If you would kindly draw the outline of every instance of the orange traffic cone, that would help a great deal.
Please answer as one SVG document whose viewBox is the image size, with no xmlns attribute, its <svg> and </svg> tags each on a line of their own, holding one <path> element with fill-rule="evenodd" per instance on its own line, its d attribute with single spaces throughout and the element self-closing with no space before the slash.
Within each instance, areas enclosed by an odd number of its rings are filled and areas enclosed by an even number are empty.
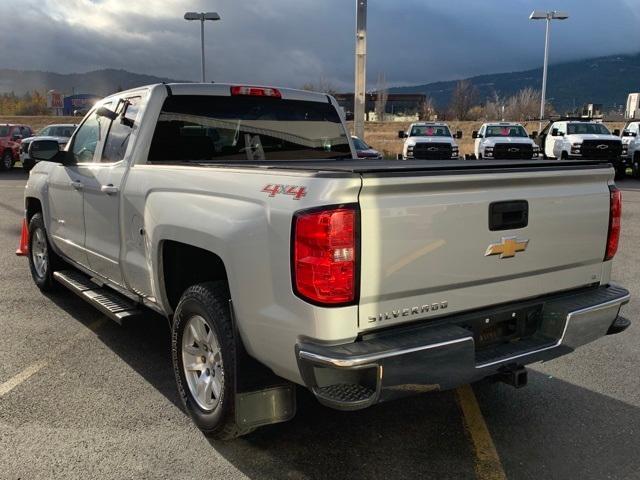
<svg viewBox="0 0 640 480">
<path fill-rule="evenodd" d="M 22 228 L 19 246 L 16 251 L 16 255 L 20 256 L 24 256 L 28 255 L 29 245 L 29 233 L 26 219 L 23 219 L 22 224 Z"/>
</svg>

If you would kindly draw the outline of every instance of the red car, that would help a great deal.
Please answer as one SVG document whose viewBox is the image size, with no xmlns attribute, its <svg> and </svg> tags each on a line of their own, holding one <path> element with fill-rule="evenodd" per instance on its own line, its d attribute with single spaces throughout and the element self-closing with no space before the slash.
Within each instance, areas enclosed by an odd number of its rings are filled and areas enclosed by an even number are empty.
<svg viewBox="0 0 640 480">
<path fill-rule="evenodd" d="M 33 135 L 33 130 L 28 125 L 14 124 L 5 124 L 0 126 L 0 170 L 10 170 L 20 158 L 20 145 L 22 139 Z"/>
</svg>

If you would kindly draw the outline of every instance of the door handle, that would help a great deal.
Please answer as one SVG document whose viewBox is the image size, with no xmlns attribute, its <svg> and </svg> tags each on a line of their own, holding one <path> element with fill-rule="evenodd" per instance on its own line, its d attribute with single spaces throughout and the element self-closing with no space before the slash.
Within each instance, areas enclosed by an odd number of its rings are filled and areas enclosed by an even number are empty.
<svg viewBox="0 0 640 480">
<path fill-rule="evenodd" d="M 78 190 L 82 190 L 83 188 L 83 183 L 79 181 L 73 181 L 69 184 L 75 189 Z"/>
<path fill-rule="evenodd" d="M 109 185 L 105 185 L 101 186 L 101 192 L 102 192 L 108 195 L 112 195 L 118 193 L 119 189 L 115 186 L 112 184 L 107 184 Z"/>
</svg>

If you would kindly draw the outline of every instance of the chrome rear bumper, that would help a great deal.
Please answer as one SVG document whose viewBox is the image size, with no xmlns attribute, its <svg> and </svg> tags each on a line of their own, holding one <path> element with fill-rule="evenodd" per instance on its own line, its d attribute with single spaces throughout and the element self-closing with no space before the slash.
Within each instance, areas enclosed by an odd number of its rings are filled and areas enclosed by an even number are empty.
<svg viewBox="0 0 640 480">
<path fill-rule="evenodd" d="M 500 373 L 507 369 L 557 357 L 568 353 L 607 334 L 617 318 L 621 306 L 629 301 L 629 292 L 621 287 L 610 285 L 581 290 L 503 306 L 494 309 L 449 317 L 417 326 L 401 327 L 368 336 L 351 344 L 328 346 L 307 342 L 296 345 L 296 355 L 303 380 L 323 404 L 334 408 L 350 410 L 362 408 L 398 397 L 428 391 L 449 389 Z M 474 334 L 466 326 L 470 318 L 489 318 L 530 305 L 540 310 L 539 325 L 534 335 L 477 352 Z"/>
</svg>

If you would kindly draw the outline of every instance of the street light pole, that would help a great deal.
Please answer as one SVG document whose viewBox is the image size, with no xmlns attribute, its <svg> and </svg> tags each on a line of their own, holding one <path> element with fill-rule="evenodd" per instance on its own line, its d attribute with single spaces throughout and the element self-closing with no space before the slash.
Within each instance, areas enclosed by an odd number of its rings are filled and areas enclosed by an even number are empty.
<svg viewBox="0 0 640 480">
<path fill-rule="evenodd" d="M 204 22 L 207 20 L 216 21 L 221 19 L 220 15 L 215 12 L 186 12 L 184 15 L 184 19 L 190 21 L 199 20 L 201 24 L 201 80 L 204 84 L 205 80 L 205 67 L 204 32 Z"/>
<path fill-rule="evenodd" d="M 202 18 L 200 22 L 201 24 L 201 80 L 203 84 L 205 81 L 205 53 L 204 48 L 205 50 L 204 43 L 204 18 Z"/>
<path fill-rule="evenodd" d="M 364 122 L 366 102 L 366 28 L 367 0 L 356 0 L 356 32 L 355 61 L 355 80 L 354 103 L 354 134 L 359 138 L 364 139 Z"/>
<path fill-rule="evenodd" d="M 547 85 L 548 58 L 550 31 L 551 19 L 547 16 L 546 22 L 545 45 L 544 56 L 543 71 L 543 75 L 541 95 L 540 120 L 539 131 L 543 130 L 542 129 L 542 122 L 545 116 L 546 91 Z"/>
<path fill-rule="evenodd" d="M 533 11 L 530 16 L 530 20 L 546 20 L 545 43 L 542 86 L 541 97 L 540 115 L 539 130 L 541 131 L 543 127 L 542 123 L 545 116 L 546 90 L 547 86 L 548 59 L 549 49 L 551 20 L 564 20 L 568 18 L 568 14 L 557 11 Z"/>
</svg>

